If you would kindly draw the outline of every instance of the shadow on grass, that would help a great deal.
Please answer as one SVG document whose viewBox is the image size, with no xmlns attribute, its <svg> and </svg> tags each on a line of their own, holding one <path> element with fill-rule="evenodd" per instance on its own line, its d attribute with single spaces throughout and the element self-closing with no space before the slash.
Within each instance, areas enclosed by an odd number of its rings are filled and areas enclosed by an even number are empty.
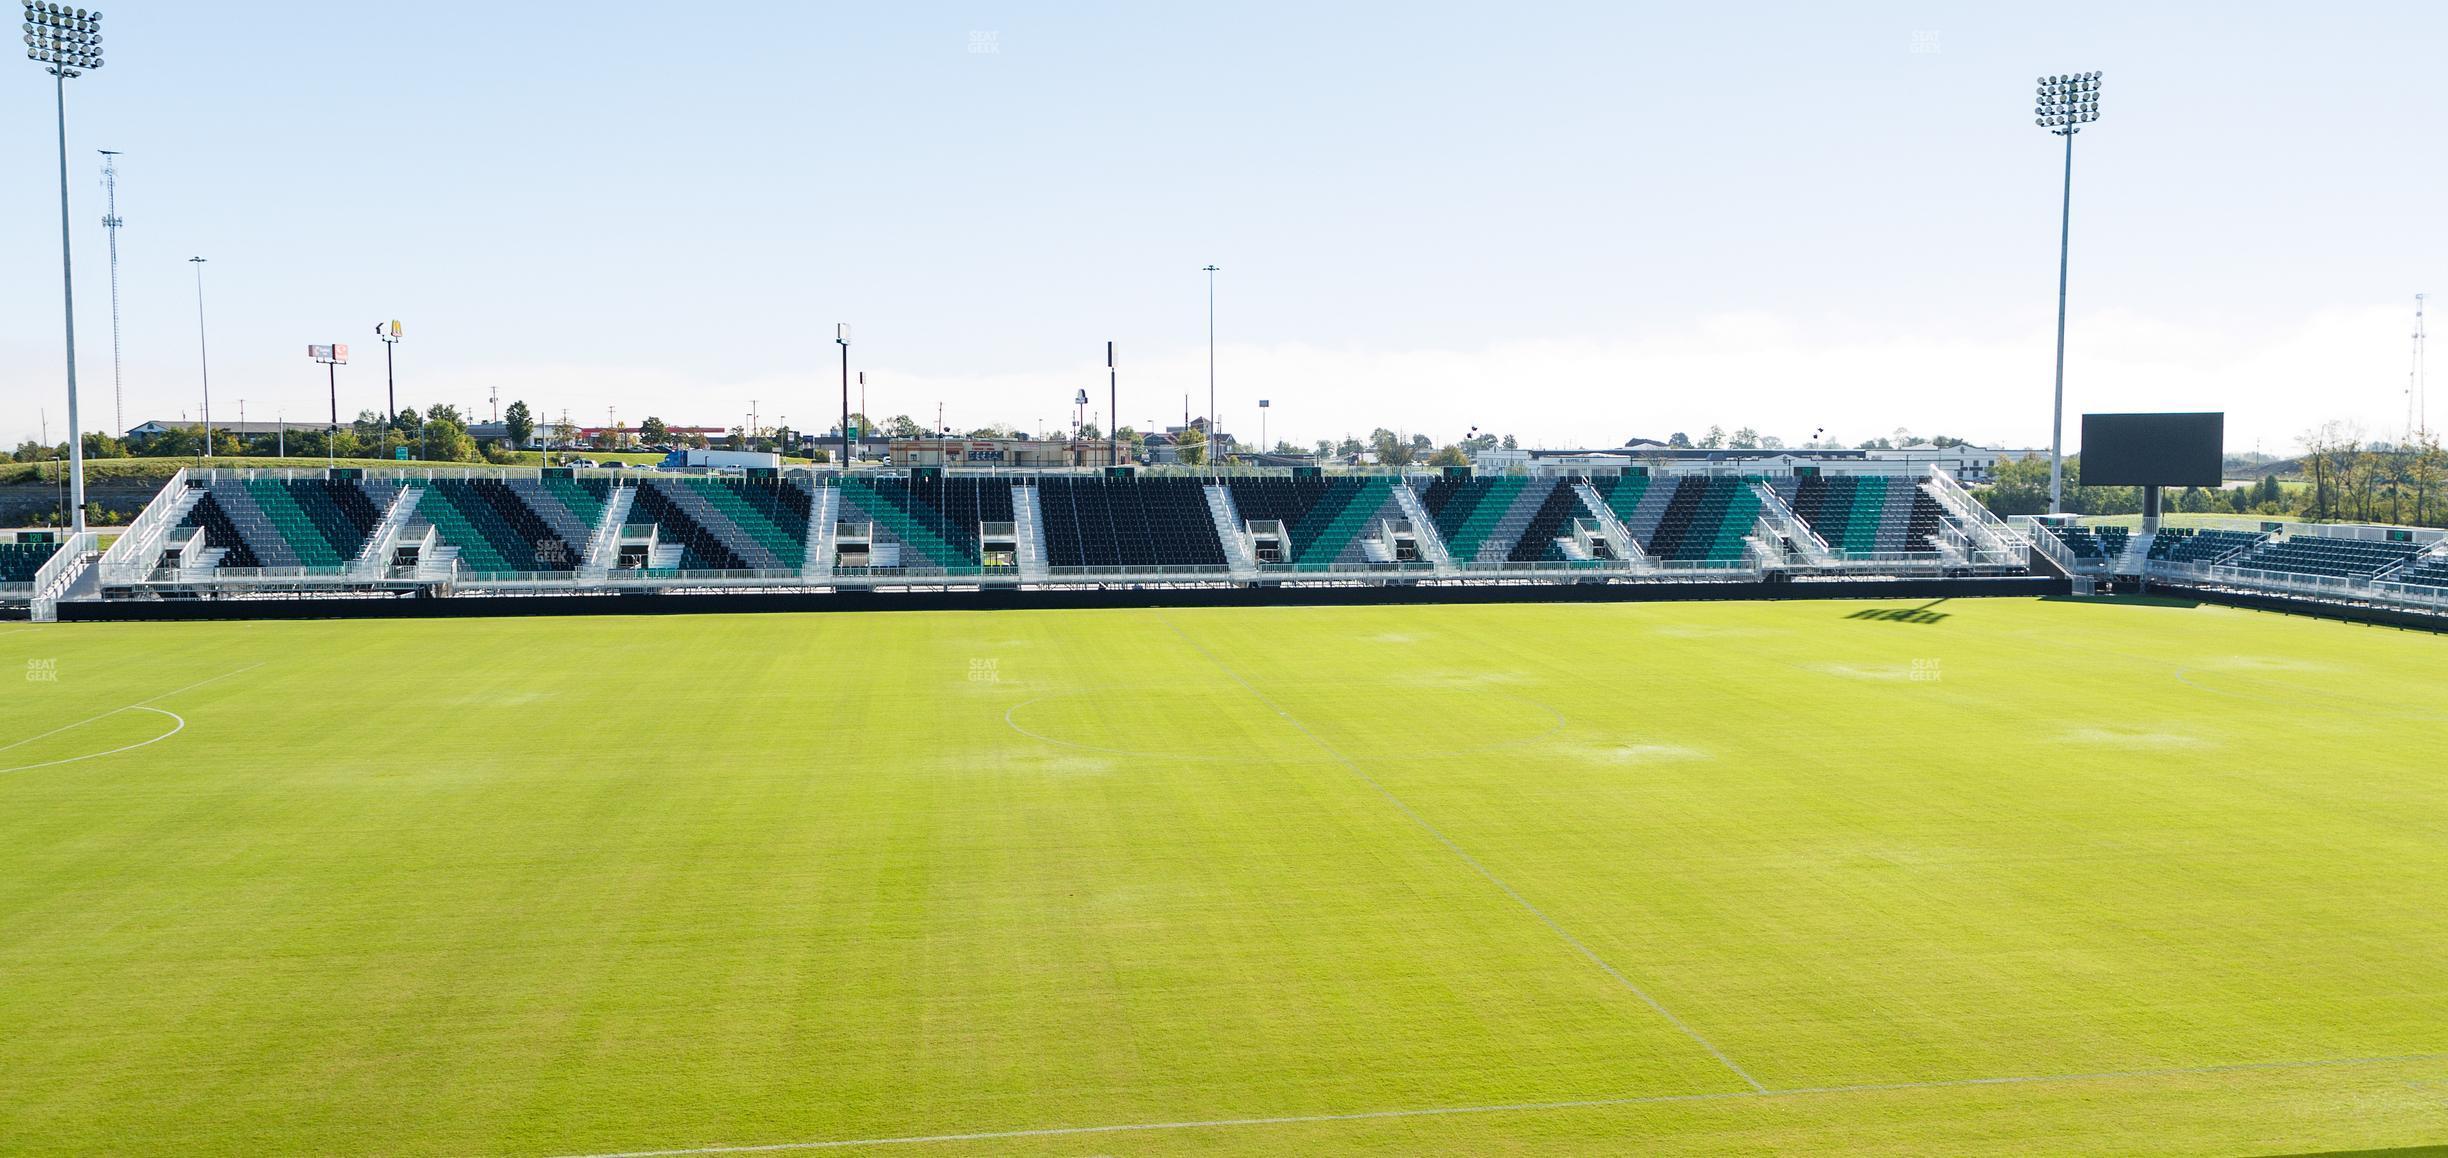
<svg viewBox="0 0 2448 1158">
<path fill-rule="evenodd" d="M 1864 609 L 1845 616 L 1851 620 L 1929 625 L 1948 619 L 1948 613 L 1931 610 L 1948 601 L 1942 598 L 1916 608 Z"/>
</svg>

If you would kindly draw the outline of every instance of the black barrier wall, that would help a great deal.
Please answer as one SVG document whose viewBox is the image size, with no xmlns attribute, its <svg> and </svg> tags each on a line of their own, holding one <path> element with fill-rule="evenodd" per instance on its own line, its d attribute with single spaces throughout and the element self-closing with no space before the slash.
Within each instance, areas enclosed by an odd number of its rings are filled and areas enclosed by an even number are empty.
<svg viewBox="0 0 2448 1158">
<path fill-rule="evenodd" d="M 732 594 L 633 594 L 374 599 L 328 598 L 59 603 L 61 621 L 182 621 L 358 618 L 456 618 L 512 616 L 796 612 L 969 611 L 1020 609 L 1574 603 L 1794 599 L 1926 599 L 2063 595 L 2068 584 L 2055 578 L 1984 578 L 1687 584 L 1530 584 L 1508 585 L 1088 589 Z"/>
</svg>

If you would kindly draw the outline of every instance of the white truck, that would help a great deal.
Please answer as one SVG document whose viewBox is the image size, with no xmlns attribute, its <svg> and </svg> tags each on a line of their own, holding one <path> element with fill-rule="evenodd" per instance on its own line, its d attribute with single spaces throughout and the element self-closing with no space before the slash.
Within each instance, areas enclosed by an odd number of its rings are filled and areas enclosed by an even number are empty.
<svg viewBox="0 0 2448 1158">
<path fill-rule="evenodd" d="M 780 455 L 774 453 L 701 449 L 678 449 L 670 452 L 659 465 L 664 469 L 763 468 L 774 469 L 781 465 Z"/>
</svg>

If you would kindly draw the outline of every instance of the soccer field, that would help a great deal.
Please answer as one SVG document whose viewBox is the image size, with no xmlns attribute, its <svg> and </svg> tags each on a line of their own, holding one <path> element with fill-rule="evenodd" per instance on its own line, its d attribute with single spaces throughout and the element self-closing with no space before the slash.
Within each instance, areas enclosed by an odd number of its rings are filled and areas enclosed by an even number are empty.
<svg viewBox="0 0 2448 1158">
<path fill-rule="evenodd" d="M 2448 638 L 2210 607 L 1996 600 L 1911 605 L 1820 602 L 720 616 L 201 625 L 0 625 L 0 1150 L 15 1152 L 589 1155 L 795 1146 L 896 1154 L 1865 1152 L 2265 1154 L 2411 1145 L 2448 1138 Z"/>
</svg>

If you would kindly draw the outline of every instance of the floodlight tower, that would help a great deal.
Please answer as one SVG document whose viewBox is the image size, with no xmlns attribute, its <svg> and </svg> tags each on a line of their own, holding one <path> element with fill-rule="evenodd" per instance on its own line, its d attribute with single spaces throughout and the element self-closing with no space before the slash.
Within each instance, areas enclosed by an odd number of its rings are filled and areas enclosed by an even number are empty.
<svg viewBox="0 0 2448 1158">
<path fill-rule="evenodd" d="M 2412 337 L 2412 367 L 2410 371 L 2408 392 L 2409 412 L 2409 442 L 2428 434 L 2427 415 L 2424 309 L 2427 295 L 2418 292 L 2415 296 L 2415 322 Z"/>
<path fill-rule="evenodd" d="M 1220 267 L 1211 263 L 1201 268 L 1207 275 L 1208 352 L 1209 434 L 1212 438 L 1219 426 L 1216 415 L 1215 394 L 1215 274 L 1220 271 Z M 1211 445 L 1206 453 L 1211 469 L 1215 461 L 1215 448 Z M 1189 424 L 1185 418 L 1185 427 Z"/>
<path fill-rule="evenodd" d="M 2035 123 L 2066 141 L 2061 217 L 2061 255 L 2052 436 L 2050 497 L 2052 514 L 2062 513 L 2063 454 L 2062 447 L 2064 393 L 2063 388 L 2068 262 L 2070 251 L 2070 200 L 2073 139 L 2083 125 L 2097 121 L 2102 73 L 2096 72 L 2039 77 L 2035 101 Z"/>
<path fill-rule="evenodd" d="M 43 0 L 23 0 L 23 38 L 29 57 L 55 78 L 55 107 L 57 127 L 62 238 L 64 321 L 71 467 L 72 535 L 85 532 L 83 455 L 76 380 L 72 269 L 64 81 L 103 66 L 99 11 L 66 7 Z"/>
<path fill-rule="evenodd" d="M 123 222 L 116 212 L 115 203 L 116 180 L 115 159 L 120 150 L 98 150 L 104 156 L 103 175 L 106 194 L 106 213 L 102 220 L 108 240 L 112 328 L 113 334 L 114 426 L 120 432 L 125 432 L 120 303 L 118 276 L 117 234 Z"/>
</svg>

